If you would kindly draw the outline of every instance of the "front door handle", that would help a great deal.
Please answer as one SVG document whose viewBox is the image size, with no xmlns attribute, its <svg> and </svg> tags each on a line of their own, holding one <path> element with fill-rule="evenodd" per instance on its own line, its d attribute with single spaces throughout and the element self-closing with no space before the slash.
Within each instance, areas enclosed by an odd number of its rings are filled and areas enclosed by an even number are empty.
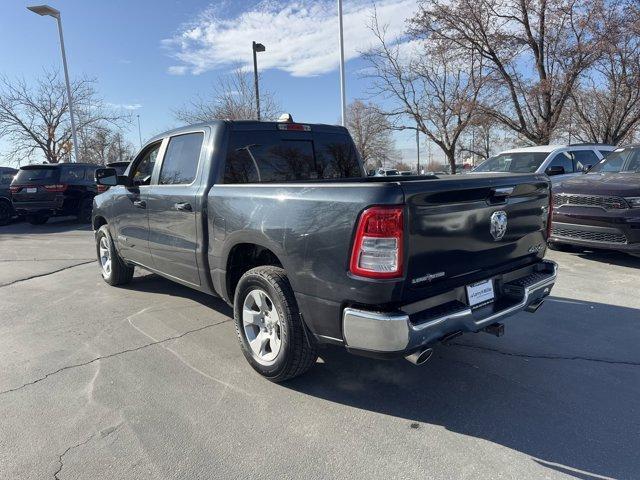
<svg viewBox="0 0 640 480">
<path fill-rule="evenodd" d="M 145 209 L 146 207 L 146 201 L 142 200 L 135 200 L 134 202 L 133 200 L 133 205 L 138 208 Z"/>
<path fill-rule="evenodd" d="M 179 211 L 185 211 L 190 212 L 192 211 L 192 207 L 190 203 L 186 202 L 179 202 L 181 203 L 176 203 L 174 204 L 174 208 Z"/>
</svg>

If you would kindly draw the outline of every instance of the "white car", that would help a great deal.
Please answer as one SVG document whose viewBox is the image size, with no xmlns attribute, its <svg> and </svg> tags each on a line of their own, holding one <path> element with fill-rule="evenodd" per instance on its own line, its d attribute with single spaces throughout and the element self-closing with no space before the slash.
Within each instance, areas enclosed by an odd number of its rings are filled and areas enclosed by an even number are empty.
<svg viewBox="0 0 640 480">
<path fill-rule="evenodd" d="M 610 152 L 615 150 L 615 146 L 600 144 L 575 144 L 571 145 L 546 145 L 512 149 L 491 157 L 473 169 L 471 173 L 503 172 L 508 173 L 545 173 L 551 177 L 552 184 L 557 184 L 571 177 L 582 174 L 589 168 L 598 163 Z"/>
</svg>

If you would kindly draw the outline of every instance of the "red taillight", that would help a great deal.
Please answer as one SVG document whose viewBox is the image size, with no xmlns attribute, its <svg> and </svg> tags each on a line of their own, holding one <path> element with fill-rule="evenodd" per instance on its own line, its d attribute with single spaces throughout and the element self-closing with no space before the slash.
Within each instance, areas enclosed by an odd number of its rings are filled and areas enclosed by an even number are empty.
<svg viewBox="0 0 640 480">
<path fill-rule="evenodd" d="M 10 192 L 13 193 L 19 193 L 22 188 L 22 186 L 10 186 Z"/>
<path fill-rule="evenodd" d="M 367 209 L 361 214 L 356 233 L 350 260 L 350 271 L 355 275 L 373 278 L 394 278 L 402 276 L 403 250 L 403 206 L 385 207 L 380 206 Z"/>
<path fill-rule="evenodd" d="M 43 186 L 46 191 L 51 192 L 62 192 L 66 190 L 68 185 L 64 184 L 53 184 L 51 185 L 45 185 Z"/>
<path fill-rule="evenodd" d="M 311 131 L 311 127 L 308 125 L 299 124 L 291 123 L 282 123 L 278 124 L 278 130 L 295 131 Z"/>
</svg>

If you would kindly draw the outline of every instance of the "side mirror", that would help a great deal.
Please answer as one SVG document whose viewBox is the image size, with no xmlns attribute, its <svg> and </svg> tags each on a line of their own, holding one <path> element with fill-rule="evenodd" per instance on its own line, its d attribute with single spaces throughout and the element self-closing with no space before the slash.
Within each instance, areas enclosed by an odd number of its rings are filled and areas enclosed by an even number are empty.
<svg viewBox="0 0 640 480">
<path fill-rule="evenodd" d="M 95 174 L 95 180 L 98 185 L 108 186 L 125 185 L 125 186 L 129 184 L 128 177 L 118 175 L 116 169 L 112 168 L 97 168 Z"/>
<path fill-rule="evenodd" d="M 594 165 L 584 165 L 582 169 L 582 171 L 583 173 L 587 173 L 592 167 Z"/>
<path fill-rule="evenodd" d="M 549 176 L 560 175 L 565 174 L 565 170 L 564 167 L 560 166 L 551 166 L 547 168 L 545 173 Z"/>
</svg>

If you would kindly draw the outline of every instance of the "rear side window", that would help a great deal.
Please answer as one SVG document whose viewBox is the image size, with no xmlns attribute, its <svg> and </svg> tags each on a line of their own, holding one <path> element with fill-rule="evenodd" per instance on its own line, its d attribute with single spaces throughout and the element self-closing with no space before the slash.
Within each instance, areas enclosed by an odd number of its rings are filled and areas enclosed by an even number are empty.
<svg viewBox="0 0 640 480">
<path fill-rule="evenodd" d="M 288 133 L 259 131 L 261 132 L 232 132 L 225 165 L 224 183 L 272 183 L 294 181 L 347 178 L 358 178 L 363 176 L 358 157 L 350 137 L 341 133 L 325 133 L 297 135 Z"/>
<path fill-rule="evenodd" d="M 15 175 L 15 172 L 7 171 L 4 171 L 0 172 L 0 185 L 9 185 L 13 179 Z"/>
<path fill-rule="evenodd" d="M 159 184 L 191 184 L 195 179 L 201 149 L 204 135 L 202 132 L 198 132 L 171 137 L 162 164 L 160 175 Z"/>
<path fill-rule="evenodd" d="M 65 167 L 61 169 L 60 182 L 66 183 L 67 182 L 77 182 L 85 179 L 85 167 L 81 166 L 68 166 L 70 167 Z"/>
</svg>

